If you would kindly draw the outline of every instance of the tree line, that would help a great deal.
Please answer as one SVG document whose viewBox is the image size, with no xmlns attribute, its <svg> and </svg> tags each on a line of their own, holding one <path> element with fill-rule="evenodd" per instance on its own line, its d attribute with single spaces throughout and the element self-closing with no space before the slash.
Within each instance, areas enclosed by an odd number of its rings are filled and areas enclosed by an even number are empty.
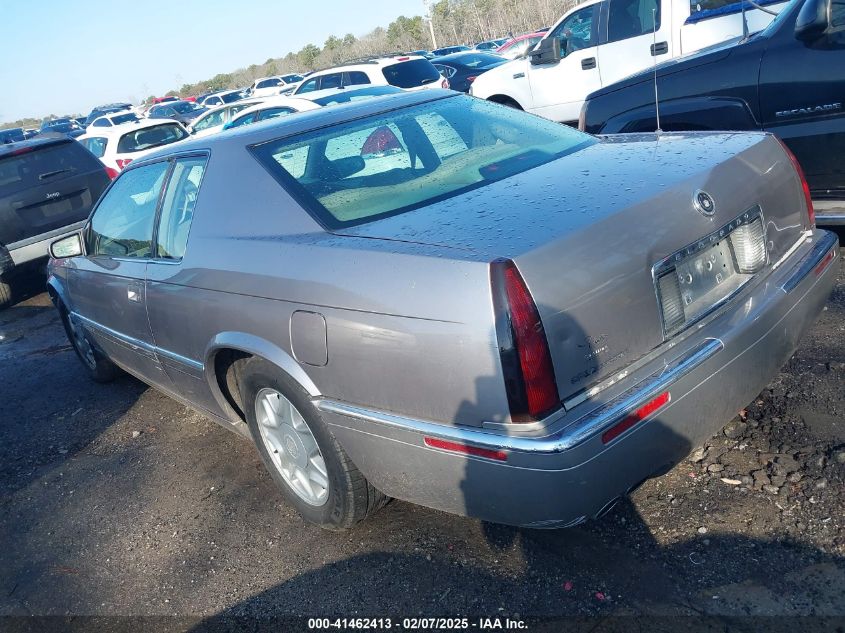
<svg viewBox="0 0 845 633">
<path fill-rule="evenodd" d="M 430 29 L 427 21 L 421 16 L 401 16 L 385 27 L 378 27 L 359 38 L 349 32 L 343 36 L 331 35 L 321 46 L 311 43 L 296 52 L 289 52 L 283 57 L 267 59 L 263 64 L 256 64 L 194 83 L 188 83 L 166 94 L 183 97 L 219 90 L 247 87 L 260 77 L 316 70 L 364 57 L 433 48 Z M 437 47 L 462 44 L 473 45 L 482 41 L 516 35 L 552 25 L 567 10 L 581 0 L 441 0 L 431 6 L 431 18 Z"/>
</svg>

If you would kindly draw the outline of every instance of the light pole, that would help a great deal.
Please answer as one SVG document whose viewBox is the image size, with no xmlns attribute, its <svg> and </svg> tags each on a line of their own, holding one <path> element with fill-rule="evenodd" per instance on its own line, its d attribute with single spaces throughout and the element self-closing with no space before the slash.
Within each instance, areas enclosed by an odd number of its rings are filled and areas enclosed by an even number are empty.
<svg viewBox="0 0 845 633">
<path fill-rule="evenodd" d="M 432 44 L 432 50 L 437 49 L 437 45 L 433 25 L 433 14 L 432 10 L 433 6 L 433 0 L 423 0 L 423 4 L 425 13 L 423 19 L 427 20 L 429 27 Z"/>
</svg>

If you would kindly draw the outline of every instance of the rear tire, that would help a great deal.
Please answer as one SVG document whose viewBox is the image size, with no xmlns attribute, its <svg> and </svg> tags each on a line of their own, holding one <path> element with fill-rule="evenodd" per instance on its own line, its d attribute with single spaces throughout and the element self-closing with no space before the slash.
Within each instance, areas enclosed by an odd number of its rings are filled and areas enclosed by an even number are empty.
<svg viewBox="0 0 845 633">
<path fill-rule="evenodd" d="M 371 485 L 351 461 L 331 432 L 305 390 L 274 365 L 259 357 L 252 357 L 238 367 L 237 379 L 247 421 L 254 442 L 265 466 L 287 500 L 304 519 L 326 529 L 337 530 L 350 528 L 383 506 L 389 499 Z"/>
<path fill-rule="evenodd" d="M 113 381 L 121 372 L 119 368 L 101 353 L 88 339 L 87 335 L 81 325 L 72 323 L 71 318 L 67 310 L 63 305 L 59 304 L 59 311 L 66 334 L 76 354 L 92 380 L 99 383 L 105 383 Z"/>
</svg>

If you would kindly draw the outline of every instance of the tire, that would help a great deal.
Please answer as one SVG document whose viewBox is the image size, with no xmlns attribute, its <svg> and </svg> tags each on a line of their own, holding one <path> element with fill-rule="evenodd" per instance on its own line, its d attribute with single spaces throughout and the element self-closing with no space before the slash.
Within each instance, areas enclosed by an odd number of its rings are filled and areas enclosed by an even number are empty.
<svg viewBox="0 0 845 633">
<path fill-rule="evenodd" d="M 60 303 L 58 308 L 67 337 L 80 361 L 93 381 L 100 383 L 107 383 L 113 381 L 122 371 L 91 344 L 81 326 L 74 328 L 67 309 Z"/>
<path fill-rule="evenodd" d="M 12 289 L 9 283 L 4 279 L 0 277 L 0 309 L 4 308 L 11 304 L 12 300 Z"/>
<path fill-rule="evenodd" d="M 253 440 L 265 466 L 287 500 L 305 520 L 329 530 L 338 530 L 350 528 L 383 506 L 389 499 L 369 483 L 345 453 L 312 403 L 307 392 L 274 365 L 259 357 L 252 357 L 240 364 L 236 370 L 238 386 L 244 405 L 244 411 Z M 290 424 L 282 419 L 287 415 L 291 416 Z"/>
</svg>

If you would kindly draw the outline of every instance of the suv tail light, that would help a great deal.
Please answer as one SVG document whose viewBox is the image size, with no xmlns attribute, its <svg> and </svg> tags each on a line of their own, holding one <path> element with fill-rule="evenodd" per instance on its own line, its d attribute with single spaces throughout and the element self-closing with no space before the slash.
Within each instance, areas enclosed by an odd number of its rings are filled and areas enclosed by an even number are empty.
<svg viewBox="0 0 845 633">
<path fill-rule="evenodd" d="M 465 80 L 469 83 L 475 82 L 473 81 L 478 77 L 476 76 L 468 76 Z"/>
<path fill-rule="evenodd" d="M 510 260 L 497 260 L 491 264 L 491 279 L 497 337 L 512 422 L 524 423 L 537 421 L 561 406 L 549 347 L 536 305 L 514 263 Z"/>
<path fill-rule="evenodd" d="M 119 175 L 119 171 L 111 167 L 107 166 L 106 165 L 105 170 L 109 178 L 109 179 L 113 180 Z"/>
<path fill-rule="evenodd" d="M 780 138 L 777 139 L 796 170 L 800 180 L 804 195 L 808 214 L 809 228 L 815 227 L 815 216 L 814 209 L 809 186 L 802 168 L 795 155 Z"/>
<path fill-rule="evenodd" d="M 132 162 L 132 159 L 116 159 L 115 161 L 117 165 L 119 170 L 123 170 L 126 166 Z"/>
<path fill-rule="evenodd" d="M 441 81 L 441 87 L 445 89 L 449 89 L 450 88 L 450 84 L 447 78 L 443 78 Z"/>
</svg>

